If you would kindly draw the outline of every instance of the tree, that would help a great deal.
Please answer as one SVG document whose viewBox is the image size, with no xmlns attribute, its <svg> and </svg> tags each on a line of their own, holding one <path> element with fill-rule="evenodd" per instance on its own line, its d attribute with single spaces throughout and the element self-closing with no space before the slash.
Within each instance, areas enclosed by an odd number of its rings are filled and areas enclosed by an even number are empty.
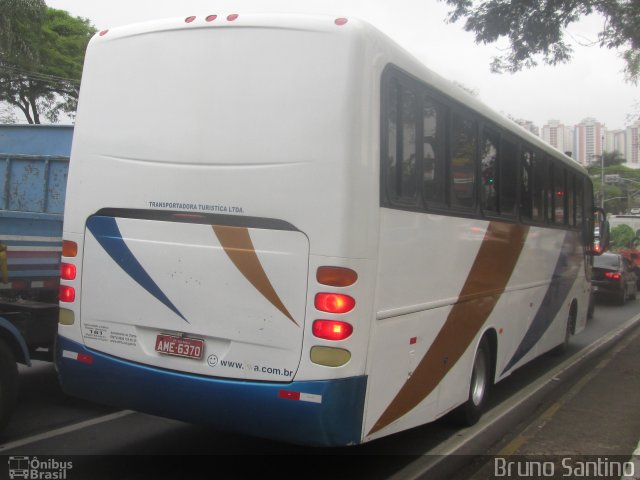
<svg viewBox="0 0 640 480">
<path fill-rule="evenodd" d="M 5 59 L 16 58 L 21 55 L 31 58 L 35 57 L 30 44 L 25 37 L 25 34 L 30 31 L 37 31 L 40 29 L 45 17 L 46 7 L 44 0 L 0 0 L 0 57 Z"/>
<path fill-rule="evenodd" d="M 41 123 L 42 114 L 51 122 L 55 122 L 63 111 L 73 116 L 76 109 L 80 80 L 86 47 L 95 30 L 86 19 L 71 16 L 65 11 L 46 8 L 44 20 L 37 30 L 18 28 L 14 31 L 20 33 L 20 42 L 30 46 L 31 55 L 18 55 L 14 49 L 0 56 L 0 98 L 21 110 L 29 123 Z"/>
<path fill-rule="evenodd" d="M 449 11 L 448 20 L 454 22 L 465 19 L 464 29 L 475 34 L 476 43 L 489 44 L 504 38 L 509 42 L 508 52 L 493 59 L 491 69 L 495 72 L 515 72 L 537 65 L 539 57 L 545 63 L 551 65 L 568 62 L 573 52 L 572 46 L 566 41 L 566 28 L 584 16 L 599 14 L 604 18 L 604 24 L 599 34 L 597 43 L 602 47 L 612 49 L 621 49 L 626 65 L 625 73 L 629 81 L 637 83 L 640 73 L 640 0 L 543 0 L 539 1 L 521 0 L 443 0 L 453 8 Z"/>
<path fill-rule="evenodd" d="M 625 224 L 621 224 L 612 228 L 610 232 L 611 243 L 614 251 L 616 251 L 622 248 L 630 248 L 636 238 L 635 233 L 630 226 Z"/>
</svg>

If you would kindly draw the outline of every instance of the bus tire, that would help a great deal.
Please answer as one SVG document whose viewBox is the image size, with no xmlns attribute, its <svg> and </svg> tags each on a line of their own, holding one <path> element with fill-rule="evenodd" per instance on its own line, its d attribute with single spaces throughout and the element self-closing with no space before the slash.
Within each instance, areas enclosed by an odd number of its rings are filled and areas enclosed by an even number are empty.
<svg viewBox="0 0 640 480">
<path fill-rule="evenodd" d="M 4 340 L 0 340 L 0 431 L 4 429 L 8 423 L 17 401 L 18 389 L 18 370 L 14 355 L 12 351 Z"/>
<path fill-rule="evenodd" d="M 452 412 L 452 420 L 459 426 L 465 427 L 473 425 L 478 422 L 485 408 L 491 383 L 491 353 L 489 343 L 486 337 L 483 337 L 478 347 L 474 361 L 470 382 L 468 399 L 465 402 Z"/>
<path fill-rule="evenodd" d="M 569 348 L 570 339 L 573 334 L 575 326 L 576 320 L 575 314 L 573 314 L 573 308 L 567 318 L 567 321 L 565 327 L 565 334 L 563 340 L 564 341 L 551 351 L 557 356 L 565 355 Z"/>
</svg>

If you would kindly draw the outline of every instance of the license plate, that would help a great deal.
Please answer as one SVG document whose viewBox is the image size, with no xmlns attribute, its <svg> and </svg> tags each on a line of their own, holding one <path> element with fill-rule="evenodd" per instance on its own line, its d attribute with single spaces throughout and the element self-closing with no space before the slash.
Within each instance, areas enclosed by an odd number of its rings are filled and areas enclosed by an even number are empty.
<svg viewBox="0 0 640 480">
<path fill-rule="evenodd" d="M 156 339 L 155 350 L 160 353 L 163 354 L 188 358 L 195 359 L 201 359 L 204 351 L 204 341 L 199 339 L 180 337 L 163 334 L 159 334 Z"/>
</svg>

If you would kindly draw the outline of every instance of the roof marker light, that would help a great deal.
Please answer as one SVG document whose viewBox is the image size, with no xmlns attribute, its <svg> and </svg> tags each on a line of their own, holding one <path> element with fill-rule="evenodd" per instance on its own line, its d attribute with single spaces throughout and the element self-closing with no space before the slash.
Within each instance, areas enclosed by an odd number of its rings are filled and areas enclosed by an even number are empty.
<svg viewBox="0 0 640 480">
<path fill-rule="evenodd" d="M 217 15 L 210 15 L 206 17 L 206 21 L 209 22 L 211 22 L 217 19 Z"/>
<path fill-rule="evenodd" d="M 190 16 L 186 18 L 185 17 L 185 22 L 187 23 L 191 23 L 197 18 L 194 16 Z"/>
<path fill-rule="evenodd" d="M 240 16 L 237 14 L 231 14 L 227 16 L 227 20 L 230 21 L 234 21 Z"/>
<path fill-rule="evenodd" d="M 101 36 L 105 36 L 109 31 L 109 29 L 104 29 L 106 30 L 102 30 L 99 34 Z"/>
<path fill-rule="evenodd" d="M 339 26 L 341 26 L 345 25 L 348 21 L 348 19 L 346 18 L 338 18 L 335 20 L 335 24 Z"/>
</svg>

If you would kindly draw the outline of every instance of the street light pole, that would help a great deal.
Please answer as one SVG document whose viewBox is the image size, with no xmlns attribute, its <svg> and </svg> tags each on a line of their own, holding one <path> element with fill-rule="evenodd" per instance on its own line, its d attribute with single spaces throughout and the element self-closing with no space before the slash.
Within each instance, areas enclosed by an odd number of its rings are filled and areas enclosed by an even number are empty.
<svg viewBox="0 0 640 480">
<path fill-rule="evenodd" d="M 602 153 L 601 158 L 601 208 L 604 209 L 604 156 Z"/>
</svg>

